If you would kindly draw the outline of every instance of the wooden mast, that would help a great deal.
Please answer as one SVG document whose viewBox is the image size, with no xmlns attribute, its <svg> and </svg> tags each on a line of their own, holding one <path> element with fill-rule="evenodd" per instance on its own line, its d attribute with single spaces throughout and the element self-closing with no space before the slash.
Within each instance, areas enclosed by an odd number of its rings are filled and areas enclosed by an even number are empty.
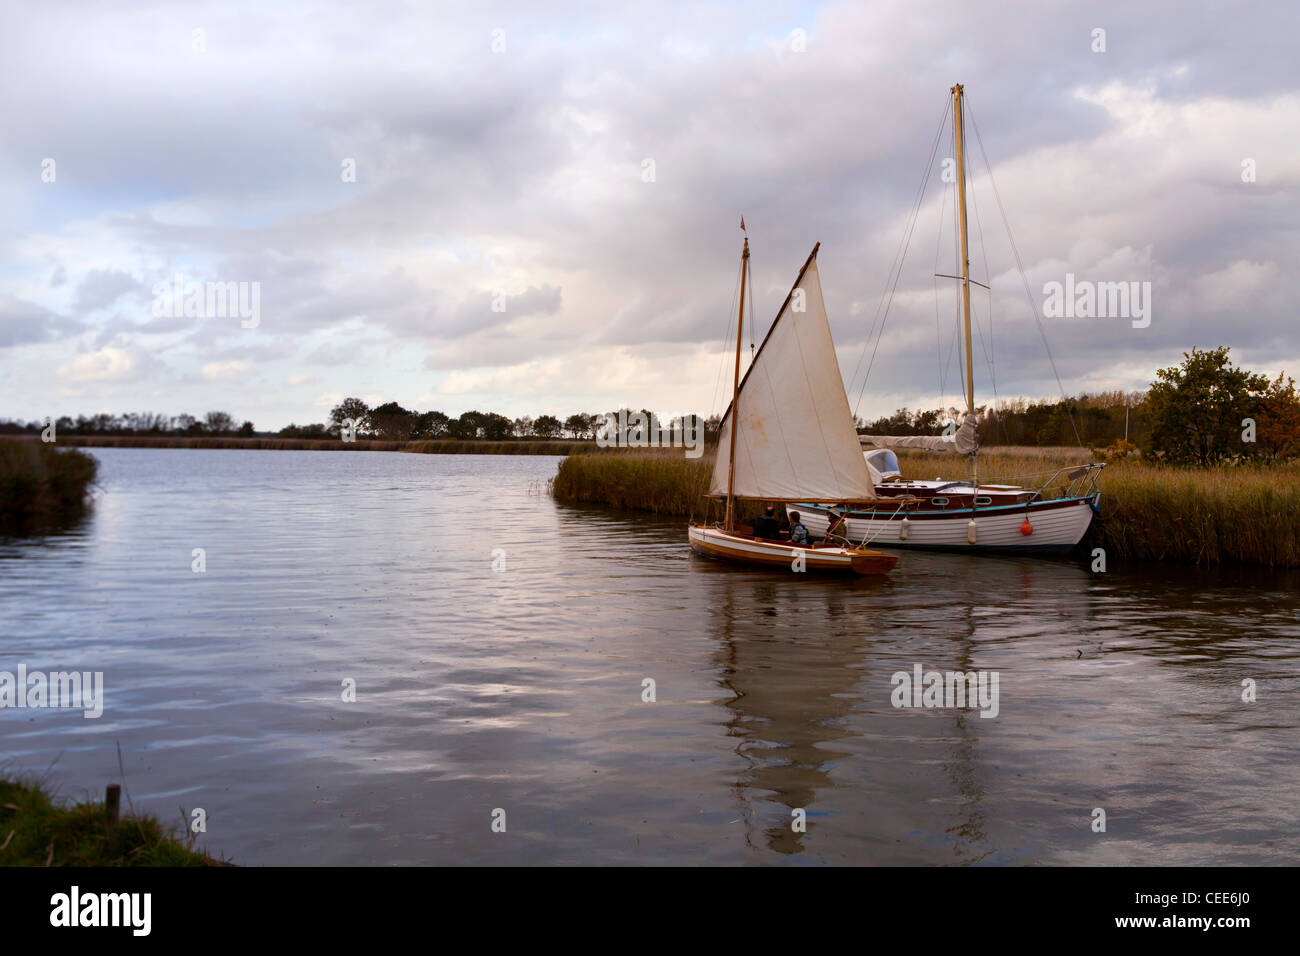
<svg viewBox="0 0 1300 956">
<path fill-rule="evenodd" d="M 733 382 L 733 399 L 731 405 L 731 417 L 728 483 L 724 529 L 729 532 L 734 530 L 734 510 L 733 506 L 735 457 L 738 426 L 737 404 L 739 388 L 739 373 L 742 350 L 746 276 L 749 256 L 748 241 L 746 236 L 742 256 L 742 270 L 740 286 L 738 324 L 735 364 Z"/>
<path fill-rule="evenodd" d="M 966 198 L 966 181 L 964 165 L 964 121 L 963 112 L 964 86 L 958 83 L 951 90 L 953 97 L 956 160 L 960 218 L 960 244 L 966 372 L 966 398 L 968 415 L 974 415 L 973 360 L 971 321 L 969 263 Z M 971 455 L 973 488 L 977 485 L 977 457 Z"/>
</svg>

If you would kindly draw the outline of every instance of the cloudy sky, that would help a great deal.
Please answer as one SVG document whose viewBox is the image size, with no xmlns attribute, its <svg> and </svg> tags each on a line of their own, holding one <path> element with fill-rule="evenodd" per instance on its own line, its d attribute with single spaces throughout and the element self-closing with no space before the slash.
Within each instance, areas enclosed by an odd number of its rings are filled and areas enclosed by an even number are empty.
<svg viewBox="0 0 1300 956">
<path fill-rule="evenodd" d="M 263 429 L 318 420 L 345 394 L 456 414 L 472 407 L 516 416 L 648 406 L 665 414 L 718 409 L 744 215 L 750 235 L 759 340 L 814 242 L 849 397 L 864 416 L 958 400 L 954 283 L 932 275 L 953 272 L 951 186 L 941 179 L 951 134 L 941 132 L 934 168 L 924 173 L 954 82 L 962 83 L 1033 293 L 1026 297 L 978 143 L 972 144 L 971 241 L 978 324 L 977 399 L 1058 394 L 1035 320 L 1047 281 L 1151 282 L 1150 327 L 1122 318 L 1041 318 L 1066 392 L 1140 388 L 1189 347 L 1226 344 L 1251 368 L 1299 373 L 1300 79 L 1293 49 L 1300 16 L 1288 3 L 820 3 L 274 4 L 141 2 L 22 4 L 5 0 L 0 43 L 0 417 L 28 419 L 101 411 L 228 412 Z M 257 326 L 230 315 L 172 315 L 156 290 L 178 278 L 196 283 L 258 283 Z M 922 182 L 924 196 L 883 335 L 869 334 Z"/>
</svg>

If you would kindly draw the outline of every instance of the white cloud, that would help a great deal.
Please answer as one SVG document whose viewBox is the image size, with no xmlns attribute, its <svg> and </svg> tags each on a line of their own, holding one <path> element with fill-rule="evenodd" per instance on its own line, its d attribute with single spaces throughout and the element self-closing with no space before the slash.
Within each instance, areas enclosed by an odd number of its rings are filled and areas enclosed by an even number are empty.
<svg viewBox="0 0 1300 956">
<path fill-rule="evenodd" d="M 71 382 L 121 382 L 129 380 L 135 373 L 139 364 L 135 355 L 125 349 L 108 346 L 93 352 L 87 352 L 77 355 L 73 360 L 57 367 L 57 374 L 61 379 Z"/>
<path fill-rule="evenodd" d="M 212 362 L 204 364 L 201 371 L 204 379 L 213 382 L 230 382 L 239 381 L 247 377 L 251 369 L 247 362 L 240 361 L 230 361 L 226 362 Z"/>
</svg>

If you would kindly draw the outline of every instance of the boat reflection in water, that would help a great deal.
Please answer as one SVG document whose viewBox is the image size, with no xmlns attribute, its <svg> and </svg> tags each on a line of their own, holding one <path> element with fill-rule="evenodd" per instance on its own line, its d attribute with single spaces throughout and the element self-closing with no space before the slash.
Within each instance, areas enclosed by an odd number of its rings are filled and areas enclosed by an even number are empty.
<svg viewBox="0 0 1300 956">
<path fill-rule="evenodd" d="M 892 676 L 920 664 L 927 670 L 967 672 L 1002 667 L 1016 640 L 999 624 L 996 608 L 981 601 L 947 599 L 917 606 L 914 591 L 881 578 L 792 585 L 783 575 L 707 573 L 707 562 L 699 562 L 712 597 L 718 683 L 727 691 L 725 726 L 743 763 L 733 786 L 750 848 L 835 862 L 876 863 L 951 862 L 955 864 L 1016 861 L 1016 851 L 991 840 L 984 801 L 1005 721 L 981 718 L 979 709 L 898 709 L 891 704 Z M 1012 604 L 1054 594 L 1059 627 L 1080 634 L 1090 627 L 1087 572 L 1071 564 L 935 554 L 920 571 L 938 595 L 996 569 L 1002 590 L 995 600 Z M 794 826 L 797 809 L 806 812 L 806 833 Z"/>
</svg>

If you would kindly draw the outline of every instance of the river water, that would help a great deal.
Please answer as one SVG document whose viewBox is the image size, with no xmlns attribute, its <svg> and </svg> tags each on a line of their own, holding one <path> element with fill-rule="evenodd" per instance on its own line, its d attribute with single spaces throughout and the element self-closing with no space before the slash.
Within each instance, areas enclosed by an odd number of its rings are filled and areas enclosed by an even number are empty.
<svg viewBox="0 0 1300 956">
<path fill-rule="evenodd" d="M 0 671 L 103 671 L 105 708 L 97 720 L 73 710 L 0 709 L 0 768 L 45 775 L 67 797 L 81 797 L 119 778 L 118 746 L 132 803 L 172 823 L 201 807 L 208 826 L 199 843 L 242 864 L 1177 864 L 1294 863 L 1299 848 L 1300 578 L 1270 571 L 1090 570 L 1088 562 L 907 553 L 887 579 L 853 581 L 729 567 L 689 555 L 683 523 L 557 505 L 544 490 L 558 458 L 339 452 L 103 448 L 95 512 L 79 529 L 38 540 L 0 542 Z M 976 709 L 893 707 L 893 674 L 926 670 L 998 673 L 997 716 Z M 1255 701 L 1243 702 L 1243 681 L 1254 681 Z"/>
</svg>

